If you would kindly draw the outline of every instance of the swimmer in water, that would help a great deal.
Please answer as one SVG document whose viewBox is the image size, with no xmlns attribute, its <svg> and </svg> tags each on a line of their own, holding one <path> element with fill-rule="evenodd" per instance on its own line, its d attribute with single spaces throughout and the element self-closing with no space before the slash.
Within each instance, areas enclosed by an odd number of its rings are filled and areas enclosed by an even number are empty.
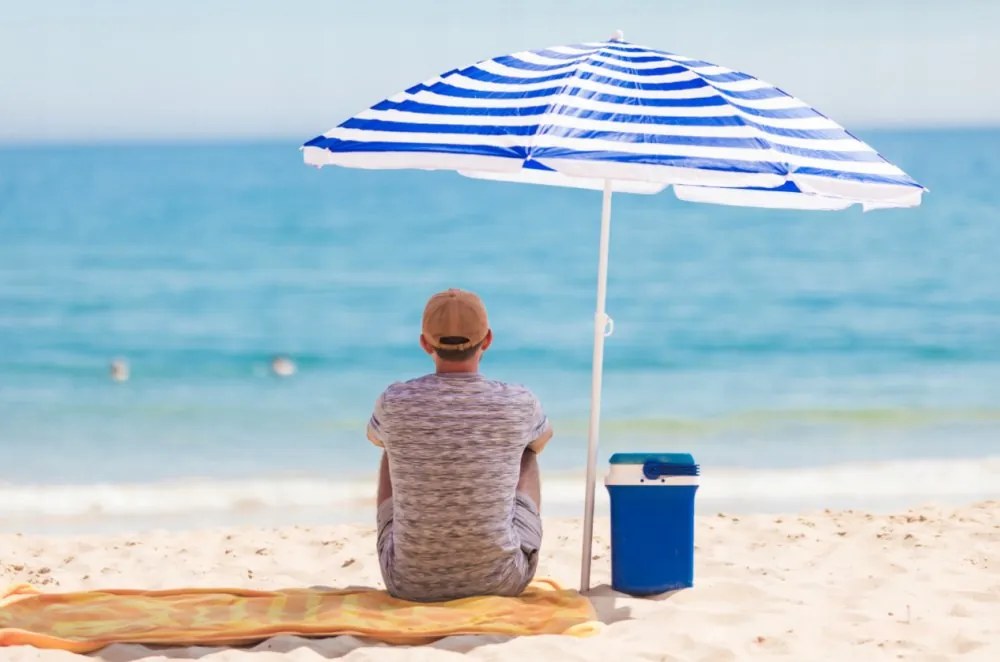
<svg viewBox="0 0 1000 662">
<path fill-rule="evenodd" d="M 130 374 L 130 370 L 128 362 L 124 359 L 118 358 L 111 361 L 109 371 L 111 379 L 116 382 L 123 382 L 128 381 Z"/>
<path fill-rule="evenodd" d="M 280 377 L 289 377 L 295 374 L 297 368 L 294 362 L 286 356 L 275 356 L 271 362 L 271 370 L 274 375 Z"/>
</svg>

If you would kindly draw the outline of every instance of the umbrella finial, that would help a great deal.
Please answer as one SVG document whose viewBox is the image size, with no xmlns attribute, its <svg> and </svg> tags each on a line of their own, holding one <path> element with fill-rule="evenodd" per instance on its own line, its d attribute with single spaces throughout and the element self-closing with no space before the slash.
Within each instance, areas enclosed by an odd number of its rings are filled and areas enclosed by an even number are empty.
<svg viewBox="0 0 1000 662">
<path fill-rule="evenodd" d="M 615 42 L 624 42 L 624 32 L 620 29 L 615 30 L 610 38 L 610 41 Z"/>
</svg>

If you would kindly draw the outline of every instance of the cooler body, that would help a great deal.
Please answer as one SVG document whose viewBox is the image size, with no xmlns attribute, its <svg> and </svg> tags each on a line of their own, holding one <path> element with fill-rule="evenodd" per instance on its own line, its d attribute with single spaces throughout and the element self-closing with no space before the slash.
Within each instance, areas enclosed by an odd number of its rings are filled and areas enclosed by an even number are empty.
<svg viewBox="0 0 1000 662">
<path fill-rule="evenodd" d="M 611 506 L 611 544 L 612 586 L 616 590 L 634 595 L 651 595 L 693 586 L 694 568 L 694 533 L 695 495 L 698 485 L 698 467 L 689 454 L 614 454 L 606 481 Z"/>
</svg>

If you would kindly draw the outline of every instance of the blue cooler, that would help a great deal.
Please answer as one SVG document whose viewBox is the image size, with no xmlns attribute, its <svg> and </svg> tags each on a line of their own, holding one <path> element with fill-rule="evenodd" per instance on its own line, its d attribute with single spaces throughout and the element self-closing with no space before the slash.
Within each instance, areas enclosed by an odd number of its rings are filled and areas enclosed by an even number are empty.
<svg viewBox="0 0 1000 662">
<path fill-rule="evenodd" d="M 610 497 L 612 586 L 615 590 L 634 595 L 651 595 L 692 586 L 694 554 L 694 503 L 698 482 L 699 468 L 690 454 L 616 453 L 610 459 L 610 467 L 605 481 Z"/>
</svg>

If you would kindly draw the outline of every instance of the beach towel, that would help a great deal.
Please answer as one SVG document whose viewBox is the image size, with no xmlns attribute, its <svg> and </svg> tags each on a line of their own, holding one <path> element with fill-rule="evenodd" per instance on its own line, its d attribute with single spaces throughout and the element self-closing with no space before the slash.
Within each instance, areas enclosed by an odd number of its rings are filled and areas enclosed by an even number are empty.
<svg viewBox="0 0 1000 662">
<path fill-rule="evenodd" d="M 306 589 L 263 591 L 227 588 L 155 590 L 97 590 L 61 593 L 44 593 L 27 584 L 15 585 L 0 595 L 0 646 L 25 645 L 87 654 L 113 643 L 136 643 L 160 645 L 246 645 L 283 633 L 314 637 L 353 634 L 395 644 L 419 644 L 456 634 L 489 634 L 512 635 L 561 634 L 586 637 L 598 628 L 592 604 L 576 591 L 564 589 L 551 580 L 537 580 L 519 597 L 480 596 L 436 603 L 414 603 L 393 598 L 383 590 L 365 589 L 326 590 Z"/>
</svg>

